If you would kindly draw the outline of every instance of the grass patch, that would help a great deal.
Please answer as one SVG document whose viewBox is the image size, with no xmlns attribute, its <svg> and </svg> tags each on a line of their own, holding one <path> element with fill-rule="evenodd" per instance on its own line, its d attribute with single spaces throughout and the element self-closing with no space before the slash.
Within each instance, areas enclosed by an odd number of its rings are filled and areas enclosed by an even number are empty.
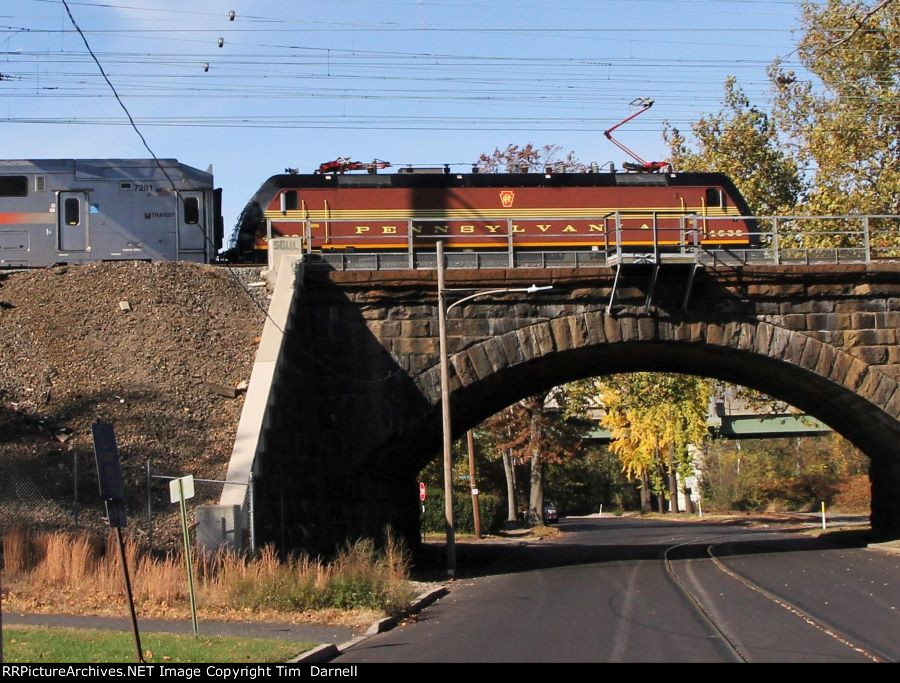
<svg viewBox="0 0 900 683">
<path fill-rule="evenodd" d="M 136 659 L 133 637 L 130 632 L 20 626 L 8 627 L 3 629 L 3 650 L 5 663 L 134 663 Z M 248 663 L 283 662 L 313 647 L 315 643 L 267 639 L 228 637 L 198 637 L 170 634 L 149 633 L 140 635 L 145 659 L 149 663 Z"/>
<path fill-rule="evenodd" d="M 803 532 L 808 535 L 829 540 L 834 541 L 840 544 L 855 547 L 861 547 L 871 543 L 877 543 L 886 539 L 881 538 L 868 526 L 860 528 L 849 528 L 837 526 L 832 526 L 825 530 L 818 528 L 810 529 Z"/>
</svg>

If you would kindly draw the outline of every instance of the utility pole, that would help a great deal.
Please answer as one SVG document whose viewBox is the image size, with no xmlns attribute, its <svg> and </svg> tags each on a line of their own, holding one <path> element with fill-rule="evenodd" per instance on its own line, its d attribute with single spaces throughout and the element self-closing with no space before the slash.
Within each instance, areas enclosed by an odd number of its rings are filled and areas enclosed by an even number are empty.
<svg viewBox="0 0 900 683">
<path fill-rule="evenodd" d="M 471 491 L 473 510 L 474 529 L 476 538 L 480 539 L 482 538 L 478 497 L 479 493 L 476 482 L 474 455 L 474 433 L 470 428 L 467 432 L 468 459 L 469 465 L 469 480 Z"/>
</svg>

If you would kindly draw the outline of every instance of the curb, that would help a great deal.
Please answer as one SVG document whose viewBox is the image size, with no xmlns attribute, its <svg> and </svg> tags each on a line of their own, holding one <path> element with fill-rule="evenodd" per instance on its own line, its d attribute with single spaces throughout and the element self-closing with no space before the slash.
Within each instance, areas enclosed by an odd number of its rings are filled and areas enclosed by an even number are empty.
<svg viewBox="0 0 900 683">
<path fill-rule="evenodd" d="M 366 631 L 364 635 L 369 636 L 387 631 L 395 627 L 399 620 L 419 611 L 445 595 L 449 592 L 446 586 L 439 586 L 420 595 L 410 603 L 410 604 L 404 611 L 397 615 L 384 618 L 372 624 Z M 349 642 L 356 644 L 354 641 Z"/>
<path fill-rule="evenodd" d="M 334 643 L 320 645 L 299 655 L 293 659 L 287 660 L 287 663 L 312 663 L 310 664 L 324 663 L 329 661 L 339 654 L 338 649 Z"/>
<path fill-rule="evenodd" d="M 364 641 L 370 637 L 367 635 L 361 635 L 343 643 L 337 645 L 338 654 L 340 654 L 347 650 Z"/>
<path fill-rule="evenodd" d="M 338 645 L 332 643 L 320 645 L 290 660 L 289 663 L 325 663 L 376 634 L 385 632 L 394 628 L 401 619 L 418 612 L 449 593 L 449 589 L 445 586 L 440 586 L 419 595 L 398 615 L 381 619 L 375 622 L 366 630 L 364 634 Z"/>
<path fill-rule="evenodd" d="M 900 554 L 900 539 L 891 541 L 876 543 L 871 543 L 867 544 L 867 548 L 896 554 Z"/>
</svg>

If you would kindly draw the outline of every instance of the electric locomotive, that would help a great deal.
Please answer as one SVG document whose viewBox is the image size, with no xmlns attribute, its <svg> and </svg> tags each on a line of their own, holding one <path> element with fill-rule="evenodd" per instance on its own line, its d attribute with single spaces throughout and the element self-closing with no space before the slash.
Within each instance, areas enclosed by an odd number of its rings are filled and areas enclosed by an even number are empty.
<svg viewBox="0 0 900 683">
<path fill-rule="evenodd" d="M 311 174 L 287 173 L 269 177 L 245 206 L 237 224 L 236 248 L 242 260 L 264 257 L 269 238 L 300 237 L 305 252 L 392 251 L 432 248 L 436 239 L 443 239 L 448 250 L 600 250 L 615 247 L 639 249 L 652 245 L 665 249 L 690 244 L 706 247 L 735 248 L 752 246 L 754 238 L 749 208 L 729 178 L 719 173 L 624 172 L 620 173 L 572 173 L 550 169 L 537 173 L 453 173 L 446 167 L 424 169 L 404 168 L 397 173 L 376 173 L 387 164 L 376 160 L 377 166 L 357 164 L 369 173 L 347 173 L 323 164 L 324 171 Z"/>
</svg>

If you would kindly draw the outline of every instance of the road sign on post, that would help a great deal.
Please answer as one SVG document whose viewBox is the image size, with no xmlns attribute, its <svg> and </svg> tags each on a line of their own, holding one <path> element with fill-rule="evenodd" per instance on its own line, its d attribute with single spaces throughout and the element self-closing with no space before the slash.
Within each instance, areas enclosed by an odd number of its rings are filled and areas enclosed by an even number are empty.
<svg viewBox="0 0 900 683">
<path fill-rule="evenodd" d="M 120 460 L 112 424 L 96 420 L 91 426 L 101 499 L 105 502 L 110 527 L 115 528 L 118 544 L 120 560 L 130 613 L 137 659 L 140 664 L 144 662 L 142 649 L 134 605 L 132 590 L 126 559 L 122 529 L 126 524 L 124 483 L 121 472 Z"/>
<path fill-rule="evenodd" d="M 170 480 L 170 501 L 179 504 L 182 524 L 184 550 L 192 623 L 193 634 L 196 638 L 199 633 L 193 577 L 193 571 L 189 532 L 185 500 L 194 497 L 194 481 L 193 474 Z"/>
<path fill-rule="evenodd" d="M 101 498 L 105 504 L 110 527 L 120 528 L 126 526 L 126 516 L 124 502 L 125 495 L 123 478 L 121 472 L 120 460 L 112 424 L 96 421 L 91 426 Z"/>
<path fill-rule="evenodd" d="M 186 500 L 191 498 L 195 495 L 193 474 L 187 476 L 170 480 L 169 486 L 170 492 L 170 502 L 175 503 L 180 503 L 182 499 Z"/>
<path fill-rule="evenodd" d="M 421 502 L 424 502 L 426 499 L 427 492 L 425 483 L 420 481 L 419 486 L 419 497 Z"/>
</svg>

